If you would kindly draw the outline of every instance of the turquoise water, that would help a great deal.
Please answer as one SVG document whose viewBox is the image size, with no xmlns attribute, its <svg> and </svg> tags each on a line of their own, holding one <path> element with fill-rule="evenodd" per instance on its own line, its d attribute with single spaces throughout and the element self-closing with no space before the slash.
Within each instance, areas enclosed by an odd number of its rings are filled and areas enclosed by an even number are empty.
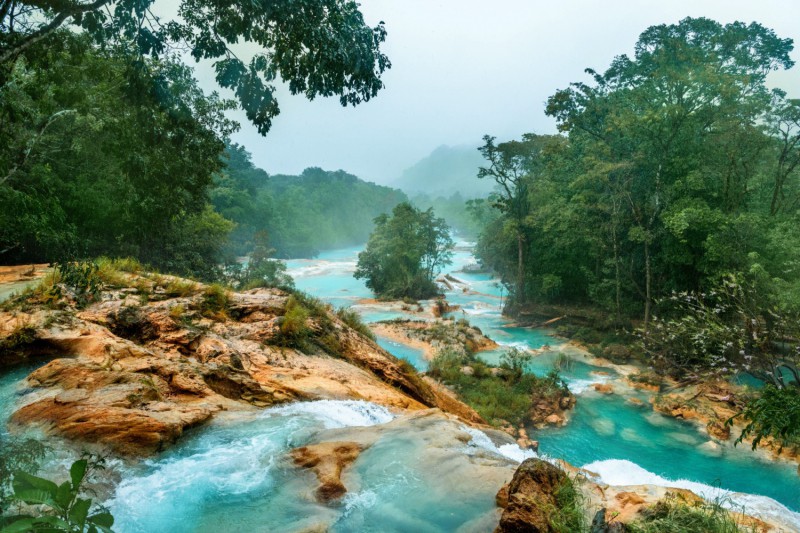
<svg viewBox="0 0 800 533">
<path fill-rule="evenodd" d="M 0 438 L 8 435 L 7 421 L 14 411 L 14 408 L 17 403 L 23 401 L 25 395 L 32 391 L 25 386 L 24 378 L 43 363 L 32 363 L 30 364 L 19 365 L 0 373 Z"/>
<path fill-rule="evenodd" d="M 150 460 L 118 468 L 122 481 L 107 502 L 117 519 L 116 530 L 121 533 L 154 532 L 296 531 L 332 524 L 330 531 L 415 531 L 445 532 L 473 526 L 494 509 L 494 486 L 461 487 L 443 477 L 447 464 L 440 471 L 417 463 L 427 446 L 412 433 L 391 435 L 364 452 L 352 468 L 358 482 L 338 506 L 317 505 L 311 493 L 317 484 L 312 473 L 297 470 L 285 457 L 287 451 L 308 442 L 319 430 L 386 423 L 392 417 L 384 408 L 363 402 L 322 402 L 302 403 L 253 413 L 224 414 L 209 425 L 191 431 L 173 448 Z M 762 460 L 745 449 L 714 447 L 694 426 L 651 412 L 646 392 L 631 393 L 645 404 L 635 407 L 619 395 L 602 396 L 591 389 L 591 384 L 615 378 L 614 372 L 576 359 L 562 374 L 580 399 L 567 427 L 537 430 L 531 437 L 540 441 L 540 452 L 597 472 L 605 482 L 617 484 L 648 483 L 684 487 L 713 496 L 713 486 L 763 497 L 730 495 L 737 505 L 747 505 L 749 510 L 792 518 L 800 531 L 800 517 L 777 503 L 800 512 L 800 479 L 793 466 Z M 316 260 L 295 260 L 288 262 L 298 287 L 337 305 L 351 305 L 370 321 L 409 315 L 388 305 L 359 305 L 359 301 L 372 296 L 361 281 L 352 278 L 358 247 L 326 253 Z M 503 292 L 490 275 L 453 272 L 453 276 L 468 284 L 448 292 L 448 300 L 463 307 L 452 315 L 465 318 L 503 345 L 538 348 L 548 345 L 558 350 L 563 343 L 549 331 L 511 328 L 500 314 Z M 6 421 L 16 403 L 25 400 L 24 376 L 34 367 L 26 367 L 0 375 L 0 421 Z M 381 338 L 379 345 L 423 370 L 427 364 L 418 350 Z M 556 351 L 547 351 L 532 361 L 528 371 L 547 374 L 557 357 Z M 458 251 L 454 270 L 473 261 L 468 249 Z M 480 354 L 490 363 L 497 363 L 503 349 Z"/>
<path fill-rule="evenodd" d="M 446 464 L 436 465 L 429 471 L 420 468 L 418 458 L 427 453 L 426 444 L 413 433 L 382 438 L 362 453 L 349 474 L 342 479 L 350 489 L 341 502 L 329 506 L 316 503 L 312 495 L 317 483 L 313 473 L 295 468 L 285 456 L 290 449 L 307 444 L 315 433 L 327 429 L 367 426 L 388 422 L 393 418 L 386 409 L 366 402 L 344 401 L 322 401 L 296 404 L 220 421 L 194 433 L 156 460 L 129 469 L 109 505 L 117 521 L 115 530 L 126 533 L 172 532 L 233 532 L 322 530 L 337 532 L 376 531 L 449 532 L 494 510 L 494 487 L 460 488 L 438 484 L 439 476 L 448 474 Z M 464 445 L 462 452 L 455 450 L 451 453 L 468 453 L 469 445 Z"/>
<path fill-rule="evenodd" d="M 569 424 L 565 427 L 536 432 L 535 438 L 540 441 L 540 452 L 566 460 L 572 464 L 585 465 L 593 462 L 620 459 L 630 460 L 648 471 L 671 480 L 685 479 L 734 491 L 769 496 L 795 510 L 800 509 L 800 480 L 794 467 L 759 459 L 746 448 L 709 447 L 708 438 L 696 431 L 692 425 L 656 413 L 645 403 L 642 407 L 633 406 L 617 395 L 600 395 L 596 393 L 581 395 Z M 643 394 L 640 399 L 647 400 Z"/>
<path fill-rule="evenodd" d="M 428 363 L 425 359 L 422 351 L 411 347 L 379 336 L 377 339 L 377 343 L 383 348 L 397 357 L 409 361 L 417 370 L 425 372 L 428 368 Z"/>
<path fill-rule="evenodd" d="M 567 427 L 537 430 L 533 438 L 539 440 L 541 453 L 566 460 L 575 465 L 593 465 L 601 470 L 610 465 L 629 470 L 631 481 L 640 480 L 642 470 L 650 479 L 663 478 L 669 481 L 686 480 L 727 490 L 771 497 L 794 511 L 800 511 L 800 479 L 793 465 L 767 461 L 747 450 L 709 444 L 709 438 L 694 426 L 653 413 L 646 393 L 634 392 L 645 406 L 633 405 L 618 395 L 599 395 L 590 388 L 592 383 L 607 381 L 616 375 L 611 369 L 595 367 L 577 359 L 562 374 L 572 391 L 579 395 L 578 405 Z M 553 336 L 551 331 L 508 327 L 509 321 L 500 315 L 504 291 L 491 275 L 459 272 L 463 266 L 475 262 L 467 243 L 461 243 L 449 272 L 465 285 L 457 285 L 446 293 L 449 302 L 460 305 L 461 309 L 451 314 L 454 318 L 465 318 L 501 345 L 501 349 L 480 354 L 482 358 L 493 365 L 498 362 L 506 345 L 536 349 L 546 346 L 558 349 L 564 341 Z M 323 288 L 323 298 L 338 298 L 342 287 L 362 297 L 371 296 L 362 282 L 347 277 L 355 267 L 357 247 L 328 255 L 324 261 L 341 261 L 341 269 L 326 263 L 325 270 L 313 282 L 305 277 L 304 286 Z M 533 360 L 529 370 L 542 376 L 550 370 L 556 357 L 556 352 L 547 352 Z M 396 316 L 396 312 L 371 308 L 366 309 L 365 318 L 372 321 L 381 316 Z M 383 343 L 384 348 L 400 357 L 408 357 L 409 348 Z M 311 262 L 302 264 L 307 274 Z"/>
</svg>

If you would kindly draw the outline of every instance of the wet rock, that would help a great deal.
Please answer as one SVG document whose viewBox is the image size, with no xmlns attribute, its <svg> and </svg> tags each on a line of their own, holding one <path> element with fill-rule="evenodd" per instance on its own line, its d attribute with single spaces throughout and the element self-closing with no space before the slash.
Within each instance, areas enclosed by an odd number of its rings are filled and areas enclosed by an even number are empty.
<svg viewBox="0 0 800 533">
<path fill-rule="evenodd" d="M 545 423 L 552 425 L 562 425 L 564 421 L 564 419 L 560 416 L 556 414 L 551 414 L 544 419 Z"/>
<path fill-rule="evenodd" d="M 170 406 L 169 410 L 150 412 L 143 408 L 134 408 L 123 406 L 89 404 L 92 399 L 88 397 L 82 401 L 63 403 L 54 398 L 41 400 L 25 406 L 15 412 L 10 421 L 14 424 L 43 426 L 46 430 L 55 431 L 67 438 L 82 441 L 89 444 L 101 443 L 118 453 L 126 455 L 138 455 L 149 454 L 160 450 L 177 439 L 185 429 L 207 421 L 212 415 L 214 409 L 209 406 Z"/>
<path fill-rule="evenodd" d="M 729 440 L 731 435 L 730 426 L 723 422 L 716 420 L 715 421 L 711 421 L 707 424 L 706 428 L 709 434 L 716 439 L 723 441 Z"/>
<path fill-rule="evenodd" d="M 323 443 L 306 446 L 292 450 L 290 454 L 297 466 L 314 470 L 320 484 L 315 493 L 318 501 L 326 503 L 339 498 L 348 491 L 341 479 L 343 470 L 353 463 L 366 446 L 356 442 L 325 442 Z"/>
<path fill-rule="evenodd" d="M 534 533 L 549 533 L 556 530 L 550 526 L 549 510 L 557 507 L 556 493 L 561 486 L 568 481 L 565 473 L 557 467 L 540 459 L 527 459 L 519 466 L 506 490 L 507 496 L 498 493 L 497 502 L 507 502 L 495 533 L 529 532 Z"/>
<path fill-rule="evenodd" d="M 610 344 L 603 349 L 603 357 L 615 363 L 622 364 L 629 362 L 632 355 L 629 348 L 620 344 Z"/>
<path fill-rule="evenodd" d="M 613 385 L 606 383 L 593 383 L 593 389 L 599 393 L 609 395 L 614 393 Z"/>
</svg>

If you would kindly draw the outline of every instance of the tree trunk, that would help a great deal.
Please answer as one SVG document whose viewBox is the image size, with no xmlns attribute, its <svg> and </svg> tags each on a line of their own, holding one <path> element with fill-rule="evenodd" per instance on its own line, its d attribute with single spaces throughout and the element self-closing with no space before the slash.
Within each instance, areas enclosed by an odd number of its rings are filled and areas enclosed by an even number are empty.
<svg viewBox="0 0 800 533">
<path fill-rule="evenodd" d="M 645 240 L 644 246 L 646 279 L 645 298 L 644 325 L 643 327 L 645 336 L 648 332 L 651 308 L 651 266 L 649 246 L 649 241 Z"/>
<path fill-rule="evenodd" d="M 615 270 L 615 310 L 617 326 L 621 326 L 621 278 L 619 254 L 619 244 L 618 244 L 616 228 L 612 226 L 612 235 Z"/>
<path fill-rule="evenodd" d="M 524 238 L 522 232 L 518 232 L 517 236 L 518 254 L 517 289 L 516 287 L 517 292 L 516 296 L 517 300 L 517 309 L 521 308 L 525 299 L 525 282 L 524 259 Z"/>
</svg>

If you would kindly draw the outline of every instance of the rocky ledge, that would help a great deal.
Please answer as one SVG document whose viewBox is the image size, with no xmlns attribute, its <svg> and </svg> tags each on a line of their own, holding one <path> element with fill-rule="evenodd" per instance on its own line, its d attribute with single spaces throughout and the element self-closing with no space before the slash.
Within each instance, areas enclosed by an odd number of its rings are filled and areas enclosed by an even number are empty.
<svg viewBox="0 0 800 533">
<path fill-rule="evenodd" d="M 393 340 L 413 347 L 422 350 L 427 359 L 432 359 L 439 351 L 450 351 L 464 355 L 498 348 L 497 343 L 483 334 L 479 328 L 472 326 L 465 320 L 458 320 L 438 319 L 429 321 L 396 319 L 377 323 L 373 328 L 377 334 Z"/>
<path fill-rule="evenodd" d="M 4 305 L 0 315 L 0 366 L 21 359 L 42 358 L 48 362 L 30 374 L 26 382 L 32 390 L 10 420 L 12 427 L 40 427 L 48 433 L 126 454 L 140 455 L 156 452 L 178 439 L 186 429 L 204 423 L 223 410 L 257 409 L 289 401 L 319 399 L 363 399 L 398 410 L 416 410 L 437 407 L 473 422 L 481 422 L 480 416 L 441 387 L 434 387 L 420 377 L 411 366 L 386 352 L 371 339 L 348 326 L 331 309 L 312 301 L 312 310 L 302 315 L 302 340 L 290 335 L 285 326 L 287 308 L 297 304 L 298 298 L 278 289 L 259 289 L 235 293 L 173 277 L 140 274 L 122 274 L 116 288 L 104 288 L 96 302 L 78 311 L 66 290 L 58 298 L 46 297 L 41 289 Z"/>
<path fill-rule="evenodd" d="M 747 391 L 742 387 L 723 381 L 711 381 L 675 389 L 655 396 L 652 401 L 654 410 L 663 414 L 695 423 L 717 442 L 733 444 L 746 422 L 742 417 L 733 418 L 744 408 Z M 800 448 L 793 446 L 782 446 L 773 439 L 767 436 L 759 444 L 759 448 L 768 452 L 773 458 L 791 461 L 800 463 Z M 752 440 L 748 439 L 741 445 L 749 447 Z M 800 465 L 797 470 L 800 474 Z"/>
</svg>

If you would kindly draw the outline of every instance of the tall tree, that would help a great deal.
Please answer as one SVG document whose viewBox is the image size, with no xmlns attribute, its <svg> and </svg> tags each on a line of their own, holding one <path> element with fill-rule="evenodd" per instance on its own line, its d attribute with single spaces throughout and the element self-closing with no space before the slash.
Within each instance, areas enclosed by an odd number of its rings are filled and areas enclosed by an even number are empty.
<svg viewBox="0 0 800 533">
<path fill-rule="evenodd" d="M 526 288 L 526 218 L 529 214 L 529 189 L 532 181 L 541 175 L 544 168 L 542 153 L 548 137 L 531 134 L 526 134 L 521 141 L 512 141 L 496 144 L 495 137 L 487 135 L 483 137 L 484 145 L 478 149 L 489 165 L 478 169 L 478 179 L 491 178 L 496 182 L 498 192 L 490 196 L 494 206 L 504 215 L 510 230 L 515 235 L 517 255 L 517 269 L 514 287 L 514 300 L 517 310 L 526 304 L 527 297 Z"/>
<path fill-rule="evenodd" d="M 713 139 L 752 127 L 768 107 L 771 96 L 765 84 L 766 75 L 772 70 L 791 67 L 792 40 L 778 38 L 772 31 L 756 23 L 748 25 L 736 22 L 725 26 L 704 18 L 687 18 L 676 24 L 650 27 L 639 37 L 633 58 L 624 55 L 617 57 L 605 73 L 599 74 L 591 70 L 594 84 L 576 83 L 550 97 L 546 112 L 556 118 L 562 131 L 581 133 L 574 138 L 607 145 L 609 161 L 627 163 L 631 173 L 625 193 L 634 224 L 627 237 L 641 246 L 644 278 L 644 324 L 649 324 L 654 296 L 654 258 L 665 231 L 664 218 L 673 209 L 676 193 L 688 186 L 697 188 L 697 173 Z M 738 208 L 742 200 L 736 172 L 716 170 L 699 178 L 709 180 L 701 185 L 709 194 L 700 201 L 728 211 Z"/>
<path fill-rule="evenodd" d="M 359 254 L 357 267 L 354 277 L 366 280 L 366 285 L 380 297 L 389 298 L 402 298 L 407 297 L 421 299 L 433 297 L 439 292 L 433 280 L 441 268 L 451 262 L 454 244 L 448 227 L 443 219 L 435 217 L 432 210 L 422 211 L 403 201 L 393 209 L 391 216 L 384 214 L 375 218 L 375 228 L 369 239 L 365 250 Z"/>
</svg>

